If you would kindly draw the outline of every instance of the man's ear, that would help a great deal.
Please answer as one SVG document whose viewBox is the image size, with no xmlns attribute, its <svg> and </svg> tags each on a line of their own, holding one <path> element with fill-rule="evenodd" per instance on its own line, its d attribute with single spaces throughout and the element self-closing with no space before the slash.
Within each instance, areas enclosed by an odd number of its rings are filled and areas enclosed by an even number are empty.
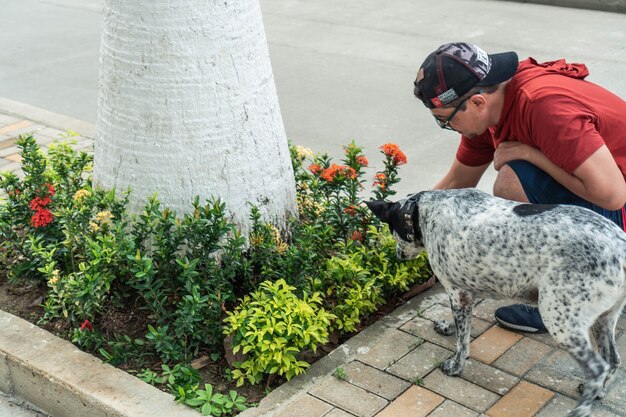
<svg viewBox="0 0 626 417">
<path fill-rule="evenodd" d="M 369 201 L 365 201 L 365 203 L 370 210 L 383 222 L 389 223 L 391 218 L 391 208 L 393 203 L 381 200 L 373 200 Z"/>
</svg>

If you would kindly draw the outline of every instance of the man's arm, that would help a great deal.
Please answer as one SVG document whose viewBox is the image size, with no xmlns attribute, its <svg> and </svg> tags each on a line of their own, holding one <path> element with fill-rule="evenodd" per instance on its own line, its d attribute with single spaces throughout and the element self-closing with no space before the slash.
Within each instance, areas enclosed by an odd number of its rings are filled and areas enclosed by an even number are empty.
<svg viewBox="0 0 626 417">
<path fill-rule="evenodd" d="M 452 189 L 476 187 L 480 179 L 489 165 L 490 163 L 474 167 L 463 164 L 456 159 L 455 159 L 450 169 L 443 179 L 438 182 L 434 187 L 434 189 Z"/>
<path fill-rule="evenodd" d="M 570 174 L 555 164 L 538 149 L 516 142 L 503 142 L 497 149 L 494 158 L 494 165 L 497 170 L 509 161 L 517 159 L 527 160 L 541 169 L 569 190 L 580 197 L 600 207 L 610 210 L 620 210 L 626 203 L 626 182 L 613 157 L 607 147 L 604 144 Z"/>
</svg>

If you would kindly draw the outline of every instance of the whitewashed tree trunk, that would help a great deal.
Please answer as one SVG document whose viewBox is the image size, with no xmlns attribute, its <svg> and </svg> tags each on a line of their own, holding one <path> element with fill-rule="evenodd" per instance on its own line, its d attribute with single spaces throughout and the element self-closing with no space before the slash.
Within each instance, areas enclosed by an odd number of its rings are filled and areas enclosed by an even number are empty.
<svg viewBox="0 0 626 417">
<path fill-rule="evenodd" d="M 249 202 L 259 206 L 265 219 L 280 226 L 295 212 L 295 188 L 291 163 L 272 72 L 268 49 L 258 0 L 105 0 L 100 65 L 100 79 L 94 164 L 94 181 L 96 185 L 121 191 L 131 188 L 131 211 L 140 210 L 147 197 L 157 192 L 162 203 L 180 213 L 190 211 L 192 198 L 198 194 L 203 200 L 215 196 L 225 202 L 234 222 L 246 233 L 249 229 Z"/>
</svg>

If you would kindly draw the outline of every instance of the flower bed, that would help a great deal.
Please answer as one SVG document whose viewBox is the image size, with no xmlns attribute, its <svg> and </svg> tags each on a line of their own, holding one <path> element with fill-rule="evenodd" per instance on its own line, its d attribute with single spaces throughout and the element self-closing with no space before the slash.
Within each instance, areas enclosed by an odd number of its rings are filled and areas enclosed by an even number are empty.
<svg viewBox="0 0 626 417">
<path fill-rule="evenodd" d="M 75 152 L 67 142 L 51 146 L 46 157 L 41 153 L 33 137 L 21 137 L 17 144 L 21 149 L 24 178 L 3 172 L 0 184 L 8 198 L 0 204 L 0 267 L 12 288 L 28 288 L 42 300 L 31 319 L 83 348 L 155 385 L 172 392 L 179 401 L 210 415 L 233 415 L 261 397 L 264 391 L 305 371 L 320 347 L 355 333 L 383 304 L 432 276 L 425 255 L 405 263 L 396 262 L 394 240 L 362 203 L 364 169 L 369 162 L 354 142 L 344 148 L 345 156 L 339 165 L 325 155 L 313 155 L 302 147 L 290 147 L 296 177 L 299 218 L 291 220 L 289 230 L 279 230 L 261 219 L 258 209 L 251 207 L 251 235 L 242 237 L 227 219 L 227 208 L 220 200 L 192 201 L 190 213 L 181 215 L 161 206 L 155 195 L 146 202 L 143 212 L 132 216 L 126 210 L 127 196 L 91 187 L 91 155 Z M 398 168 L 407 158 L 395 144 L 381 146 L 385 169 L 375 174 L 372 194 L 381 200 L 394 194 L 392 187 L 399 181 Z"/>
</svg>

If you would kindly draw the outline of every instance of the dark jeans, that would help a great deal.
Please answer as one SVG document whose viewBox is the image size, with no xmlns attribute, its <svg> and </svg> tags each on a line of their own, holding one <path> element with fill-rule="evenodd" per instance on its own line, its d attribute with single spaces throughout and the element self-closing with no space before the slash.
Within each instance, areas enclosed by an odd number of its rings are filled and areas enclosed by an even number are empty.
<svg viewBox="0 0 626 417">
<path fill-rule="evenodd" d="M 590 209 L 613 221 L 626 231 L 625 224 L 626 211 L 624 207 L 620 210 L 610 211 L 597 206 L 581 198 L 574 194 L 551 177 L 545 172 L 527 161 L 518 160 L 508 162 L 508 165 L 514 170 L 520 181 L 527 197 L 531 203 L 540 204 L 568 204 L 580 206 Z"/>
</svg>

